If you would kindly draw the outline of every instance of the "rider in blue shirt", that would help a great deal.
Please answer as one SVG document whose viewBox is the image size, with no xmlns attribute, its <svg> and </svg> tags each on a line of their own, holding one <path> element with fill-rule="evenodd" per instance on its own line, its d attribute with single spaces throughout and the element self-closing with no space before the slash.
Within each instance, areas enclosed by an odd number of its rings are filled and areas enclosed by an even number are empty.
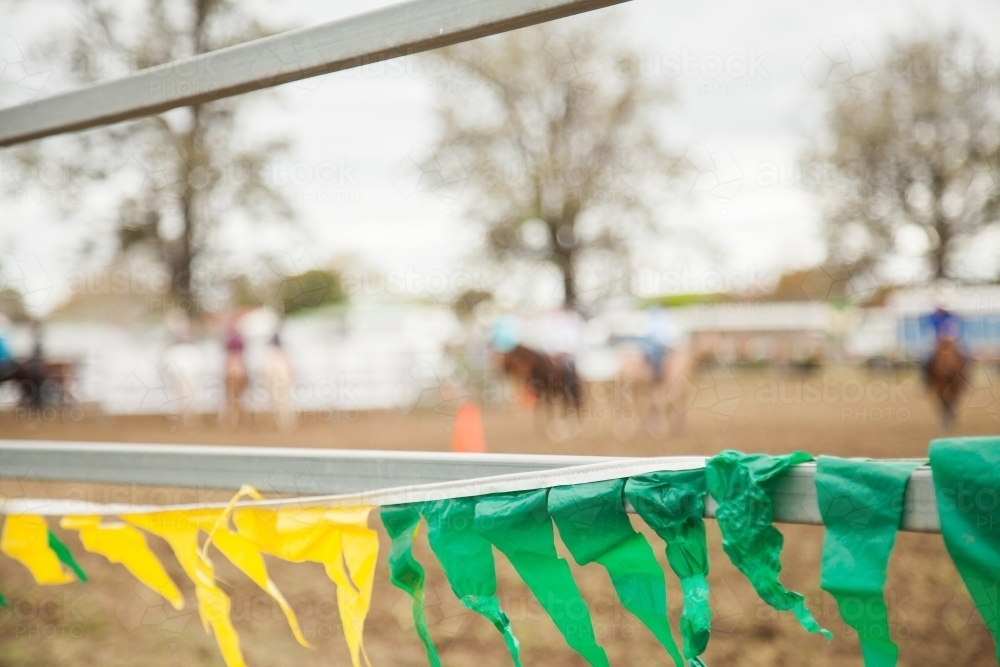
<svg viewBox="0 0 1000 667">
<path fill-rule="evenodd" d="M 673 343 L 673 328 L 667 311 L 659 306 L 655 306 L 648 312 L 649 328 L 647 334 L 641 341 L 644 356 L 651 369 L 654 383 L 658 384 L 663 378 L 664 364 Z"/>
<path fill-rule="evenodd" d="M 930 379 L 930 368 L 939 344 L 943 341 L 953 341 L 961 351 L 962 321 L 960 316 L 946 309 L 942 303 L 938 303 L 932 313 L 922 318 L 932 329 L 934 333 L 934 344 L 929 354 L 922 365 L 922 374 L 926 385 Z"/>
<path fill-rule="evenodd" d="M 960 317 L 939 305 L 935 309 L 930 315 L 926 316 L 926 320 L 934 330 L 935 343 L 944 339 L 958 340 L 960 338 L 962 322 Z"/>
</svg>

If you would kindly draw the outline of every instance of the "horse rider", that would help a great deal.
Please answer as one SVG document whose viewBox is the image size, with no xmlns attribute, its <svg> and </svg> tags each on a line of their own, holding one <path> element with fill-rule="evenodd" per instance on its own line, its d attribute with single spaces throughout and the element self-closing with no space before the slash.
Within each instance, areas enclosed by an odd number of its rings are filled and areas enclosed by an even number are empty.
<svg viewBox="0 0 1000 667">
<path fill-rule="evenodd" d="M 929 380 L 930 367 L 936 351 L 943 342 L 947 341 L 955 344 L 957 348 L 961 349 L 962 320 L 959 315 L 947 309 L 943 300 L 937 299 L 933 312 L 923 317 L 923 321 L 932 329 L 934 337 L 934 344 L 930 354 L 925 360 L 922 368 L 925 381 Z"/>
<path fill-rule="evenodd" d="M 957 342 L 960 338 L 962 323 L 961 318 L 956 314 L 946 309 L 940 302 L 933 312 L 926 317 L 926 321 L 930 324 L 934 332 L 935 339 L 935 343 L 944 339 L 949 339 Z"/>
<path fill-rule="evenodd" d="M 521 341 L 520 329 L 520 325 L 517 319 L 511 315 L 506 315 L 497 319 L 490 332 L 489 345 L 494 349 L 501 353 L 505 354 L 509 352 L 519 345 Z"/>
<path fill-rule="evenodd" d="M 544 335 L 544 351 L 557 361 L 575 377 L 575 358 L 582 345 L 585 323 L 579 312 L 571 304 L 567 303 L 551 313 L 547 320 Z"/>
<path fill-rule="evenodd" d="M 659 384 L 663 378 L 665 362 L 675 342 L 675 336 L 668 312 L 662 307 L 656 306 L 648 311 L 648 332 L 639 342 L 645 359 L 651 370 L 654 384 Z"/>
<path fill-rule="evenodd" d="M 585 327 L 584 319 L 571 303 L 564 303 L 560 308 L 550 314 L 545 323 L 543 350 L 561 367 L 564 386 L 562 390 L 569 396 L 579 396 L 580 384 L 576 364 L 576 357 L 582 346 Z"/>
<path fill-rule="evenodd" d="M 0 314 L 0 346 L 0 384 L 13 378 L 19 366 L 11 353 L 7 343 L 5 327 L 3 326 L 8 321 Z"/>
<path fill-rule="evenodd" d="M 638 348 L 642 355 L 643 360 L 650 370 L 650 376 L 654 385 L 660 384 L 664 378 L 664 371 L 667 360 L 671 352 L 677 345 L 677 332 L 673 322 L 667 310 L 660 306 L 655 306 L 646 312 L 646 323 L 644 332 L 640 335 L 636 332 L 629 335 L 614 335 L 611 340 L 612 344 L 627 343 Z"/>
</svg>

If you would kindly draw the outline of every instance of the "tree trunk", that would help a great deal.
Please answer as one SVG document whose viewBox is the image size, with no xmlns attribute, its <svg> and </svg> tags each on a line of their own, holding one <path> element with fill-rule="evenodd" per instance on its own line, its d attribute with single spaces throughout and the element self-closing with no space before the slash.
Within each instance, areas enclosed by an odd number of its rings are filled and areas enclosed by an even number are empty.
<svg viewBox="0 0 1000 667">
<path fill-rule="evenodd" d="M 564 303 L 571 307 L 576 307 L 578 299 L 575 271 L 573 260 L 573 251 L 567 254 L 563 270 L 564 298 Z"/>
<path fill-rule="evenodd" d="M 181 213 L 183 220 L 183 230 L 171 258 L 172 285 L 180 308 L 190 317 L 196 317 L 201 311 L 192 285 L 192 267 L 197 253 L 195 233 L 198 225 L 199 206 L 197 185 L 192 177 L 201 164 L 202 142 L 204 130 L 201 115 L 201 104 L 189 107 L 191 114 L 191 125 L 183 140 L 186 152 L 183 157 L 181 178 Z M 213 5 L 212 0 L 193 0 L 194 10 L 191 31 L 194 53 L 199 54 L 206 52 L 206 22 Z"/>
<path fill-rule="evenodd" d="M 191 126 L 184 139 L 186 153 L 183 158 L 181 178 L 181 213 L 183 220 L 183 229 L 171 259 L 172 284 L 179 306 L 191 317 L 196 316 L 200 310 L 192 285 L 192 265 L 197 254 L 195 232 L 198 225 L 198 194 L 193 175 L 199 164 L 200 146 L 203 128 L 200 116 L 200 106 L 190 106 L 192 115 Z"/>
<path fill-rule="evenodd" d="M 550 231 L 550 246 L 552 250 L 552 258 L 562 274 L 564 290 L 564 304 L 576 308 L 578 297 L 575 267 L 575 262 L 578 246 L 574 237 L 568 245 L 560 244 L 558 236 L 558 230 L 567 226 L 572 229 L 574 223 L 560 220 L 548 224 Z"/>
<path fill-rule="evenodd" d="M 950 243 L 950 237 L 946 222 L 943 221 L 938 215 L 935 221 L 935 230 L 939 239 L 938 245 L 932 250 L 932 259 L 934 278 L 935 281 L 941 280 L 947 277 L 946 264 L 948 246 Z"/>
<path fill-rule="evenodd" d="M 944 186 L 944 178 L 935 171 L 932 182 L 933 210 L 934 219 L 933 223 L 935 232 L 938 237 L 938 243 L 932 252 L 933 273 L 935 281 L 941 280 L 947 277 L 946 262 L 952 240 L 951 228 L 941 209 Z"/>
</svg>

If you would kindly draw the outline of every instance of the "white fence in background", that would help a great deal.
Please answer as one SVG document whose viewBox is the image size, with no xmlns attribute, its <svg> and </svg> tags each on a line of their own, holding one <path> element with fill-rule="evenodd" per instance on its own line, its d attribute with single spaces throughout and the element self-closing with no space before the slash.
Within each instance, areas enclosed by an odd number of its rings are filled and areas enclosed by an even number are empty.
<svg viewBox="0 0 1000 667">
<path fill-rule="evenodd" d="M 456 335 L 458 325 L 448 309 L 405 304 L 352 308 L 345 317 L 321 315 L 287 319 L 281 330 L 282 342 L 294 369 L 293 403 L 299 411 L 344 411 L 374 409 L 410 409 L 419 399 L 423 389 L 433 389 L 452 372 L 445 345 Z M 96 405 L 104 414 L 131 414 L 180 413 L 184 399 L 175 391 L 171 364 L 186 363 L 196 381 L 193 412 L 215 412 L 221 407 L 223 396 L 223 341 L 216 336 L 191 343 L 180 355 L 164 328 L 129 329 L 111 324 L 73 321 L 56 322 L 44 326 L 44 347 L 47 358 L 72 362 L 74 366 L 70 403 Z M 270 409 L 270 397 L 264 369 L 272 330 L 246 332 L 245 358 L 250 381 L 244 406 L 253 412 Z M 18 330 L 12 346 L 19 356 L 29 353 L 31 342 L 28 330 Z M 6 386 L 0 398 L 0 406 L 12 407 L 18 403 L 14 386 Z"/>
</svg>

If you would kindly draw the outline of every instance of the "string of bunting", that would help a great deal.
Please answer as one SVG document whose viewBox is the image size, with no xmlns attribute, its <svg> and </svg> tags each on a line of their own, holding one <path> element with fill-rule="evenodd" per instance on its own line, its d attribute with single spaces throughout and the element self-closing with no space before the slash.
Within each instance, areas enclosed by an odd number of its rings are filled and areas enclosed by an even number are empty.
<svg viewBox="0 0 1000 667">
<path fill-rule="evenodd" d="M 61 528 L 77 532 L 84 549 L 119 564 L 177 609 L 185 607 L 184 597 L 146 541 L 147 532 L 166 541 L 192 584 L 204 630 L 214 636 L 227 667 L 246 665 L 230 615 L 230 599 L 216 581 L 210 545 L 274 599 L 284 613 L 294 639 L 310 649 L 292 608 L 269 576 L 264 555 L 292 562 L 320 562 L 336 587 L 339 612 L 353 667 L 371 666 L 362 638 L 371 599 L 380 540 L 367 523 L 376 505 L 391 542 L 388 558 L 391 583 L 411 596 L 414 625 L 431 667 L 442 665 L 424 611 L 424 569 L 411 550 L 423 522 L 429 544 L 461 605 L 485 617 L 500 633 L 515 667 L 522 667 L 518 639 L 498 600 L 494 548 L 507 558 L 572 648 L 594 667 L 608 667 L 608 657 L 596 639 L 588 608 L 566 561 L 556 553 L 556 532 L 577 564 L 599 563 L 606 571 L 623 607 L 654 634 L 675 666 L 701 667 L 710 634 L 709 563 L 704 520 L 706 498 L 715 499 L 723 550 L 767 605 L 791 613 L 807 631 L 833 637 L 815 619 L 802 596 L 779 582 L 783 536 L 773 524 L 772 487 L 791 467 L 815 459 L 805 452 L 776 456 L 728 451 L 710 459 L 654 459 L 389 490 L 360 495 L 268 500 L 246 486 L 228 504 L 166 507 L 125 506 L 19 499 L 4 500 L 0 551 L 25 566 L 39 585 L 58 585 L 88 578 L 69 548 L 49 528 L 45 515 L 62 514 Z M 883 461 L 820 456 L 817 462 L 816 491 L 825 527 L 820 586 L 835 598 L 845 622 L 858 633 L 866 667 L 893 667 L 899 652 L 891 637 L 884 594 L 887 565 L 901 521 L 907 480 L 922 461 Z M 1000 584 L 1000 514 L 996 494 L 1000 473 L 1000 438 L 954 438 L 931 442 L 930 457 L 943 540 L 994 640 L 1000 632 L 1000 610 L 995 592 Z M 665 544 L 667 563 L 679 580 L 684 598 L 677 645 L 667 617 L 667 581 L 650 542 L 632 527 L 626 508 L 630 507 Z M 561 610 L 579 610 L 571 623 Z"/>
</svg>

